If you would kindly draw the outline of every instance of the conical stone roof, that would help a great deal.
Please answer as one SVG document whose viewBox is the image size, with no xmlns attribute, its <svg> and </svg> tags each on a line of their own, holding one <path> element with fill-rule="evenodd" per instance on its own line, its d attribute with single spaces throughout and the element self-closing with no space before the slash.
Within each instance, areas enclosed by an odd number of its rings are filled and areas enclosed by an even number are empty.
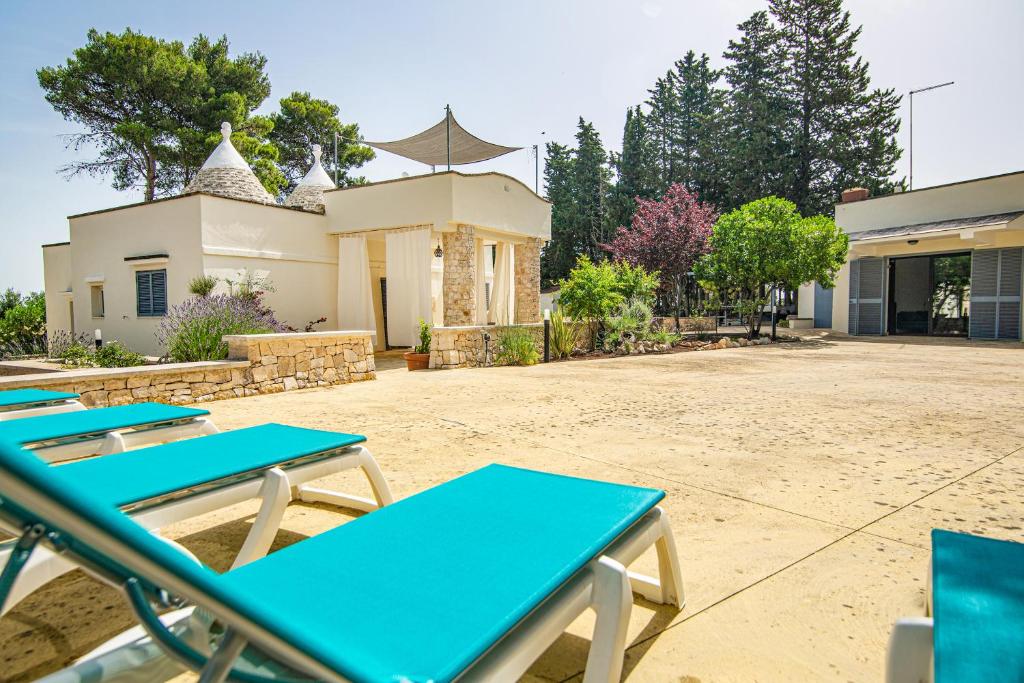
<svg viewBox="0 0 1024 683">
<path fill-rule="evenodd" d="M 185 192 L 204 192 L 221 196 L 269 204 L 275 204 L 275 198 L 266 190 L 248 165 L 231 143 L 231 125 L 225 121 L 221 127 L 223 139 L 208 158 L 192 181 L 185 187 Z"/>
<path fill-rule="evenodd" d="M 322 149 L 320 145 L 313 145 L 314 161 L 306 176 L 300 181 L 293 192 L 289 195 L 285 201 L 286 206 L 323 211 L 325 207 L 323 191 L 336 188 L 334 183 L 321 164 Z"/>
</svg>

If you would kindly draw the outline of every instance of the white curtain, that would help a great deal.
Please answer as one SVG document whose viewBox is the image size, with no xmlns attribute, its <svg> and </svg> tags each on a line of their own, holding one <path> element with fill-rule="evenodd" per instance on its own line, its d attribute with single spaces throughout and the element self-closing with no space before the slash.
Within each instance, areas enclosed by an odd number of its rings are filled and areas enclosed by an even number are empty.
<svg viewBox="0 0 1024 683">
<path fill-rule="evenodd" d="M 338 281 L 338 330 L 369 330 L 376 333 L 375 317 L 372 294 L 368 252 L 365 236 L 341 236 L 339 240 Z"/>
<path fill-rule="evenodd" d="M 432 248 L 429 228 L 386 234 L 387 325 L 388 341 L 393 346 L 415 346 L 418 342 L 419 319 L 431 322 L 431 270 Z"/>
<path fill-rule="evenodd" d="M 513 272 L 514 274 L 513 246 L 505 242 L 498 242 L 495 248 L 494 281 L 491 294 L 491 307 L 489 313 L 489 321 L 501 325 L 508 325 L 514 323 L 514 311 L 513 307 L 514 295 Z"/>
<path fill-rule="evenodd" d="M 484 246 L 483 240 L 475 240 L 476 272 L 476 324 L 482 325 L 487 323 L 488 311 L 486 292 L 486 283 L 487 259 L 490 255 L 490 251 L 489 247 Z"/>
</svg>

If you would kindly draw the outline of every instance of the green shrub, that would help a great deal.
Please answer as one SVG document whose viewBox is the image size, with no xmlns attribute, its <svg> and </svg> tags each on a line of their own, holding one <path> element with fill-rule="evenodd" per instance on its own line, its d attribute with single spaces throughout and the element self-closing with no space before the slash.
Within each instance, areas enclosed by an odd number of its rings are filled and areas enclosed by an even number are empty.
<svg viewBox="0 0 1024 683">
<path fill-rule="evenodd" d="M 188 284 L 188 288 L 189 292 L 195 295 L 204 297 L 210 295 L 216 286 L 219 278 L 209 275 L 197 276 L 191 279 Z"/>
<path fill-rule="evenodd" d="M 111 341 L 104 344 L 93 352 L 94 362 L 100 367 L 110 368 L 121 367 L 130 367 L 142 365 L 146 362 L 145 357 L 129 349 L 117 341 Z"/>
<path fill-rule="evenodd" d="M 419 344 L 414 349 L 414 353 L 430 353 L 430 349 L 432 334 L 430 326 L 421 318 L 419 321 Z"/>
<path fill-rule="evenodd" d="M 59 356 L 61 363 L 69 367 L 82 368 L 96 367 L 97 365 L 92 353 L 92 349 L 84 344 L 76 341 L 67 346 Z"/>
<path fill-rule="evenodd" d="M 567 278 L 560 281 L 559 306 L 575 320 L 588 322 L 591 333 L 590 348 L 596 347 L 598 328 L 620 304 L 624 299 L 617 289 L 618 284 L 615 268 L 608 262 L 594 263 L 587 257 L 581 256 Z"/>
<path fill-rule="evenodd" d="M 659 344 L 663 344 L 673 346 L 681 340 L 682 336 L 678 333 L 661 328 L 651 331 L 646 340 Z"/>
<path fill-rule="evenodd" d="M 23 297 L 10 288 L 0 298 L 0 338 L 0 357 L 40 355 L 46 354 L 45 305 L 45 298 L 42 292 L 31 293 Z"/>
<path fill-rule="evenodd" d="M 527 329 L 520 327 L 506 327 L 497 332 L 497 350 L 495 358 L 496 365 L 510 365 L 523 366 L 536 364 L 540 359 L 540 355 L 537 351 L 533 335 Z"/>
<path fill-rule="evenodd" d="M 618 261 L 613 264 L 615 279 L 615 289 L 622 297 L 624 301 L 637 300 L 653 306 L 655 299 L 655 294 L 660 284 L 658 271 L 648 272 L 642 265 L 632 266 L 627 261 Z"/>
<path fill-rule="evenodd" d="M 561 359 L 570 357 L 575 351 L 580 334 L 580 328 L 574 323 L 566 320 L 562 310 L 558 309 L 552 313 L 550 324 L 550 351 L 554 358 Z"/>
<path fill-rule="evenodd" d="M 611 317 L 607 322 L 602 344 L 603 350 L 611 352 L 623 346 L 629 351 L 636 342 L 646 340 L 650 334 L 653 320 L 653 312 L 650 305 L 641 299 L 632 299 L 621 304 L 615 316 Z"/>
</svg>

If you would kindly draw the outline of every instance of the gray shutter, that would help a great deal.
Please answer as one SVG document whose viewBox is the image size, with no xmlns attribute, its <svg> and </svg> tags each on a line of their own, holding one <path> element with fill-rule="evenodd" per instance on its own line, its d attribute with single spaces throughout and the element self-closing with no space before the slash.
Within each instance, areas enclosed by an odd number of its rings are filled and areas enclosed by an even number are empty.
<svg viewBox="0 0 1024 683">
<path fill-rule="evenodd" d="M 1000 249 L 976 250 L 972 252 L 970 299 L 970 337 L 980 339 L 1020 339 L 1021 304 L 1022 250 L 1018 248 Z"/>
<path fill-rule="evenodd" d="M 136 273 L 137 312 L 137 316 L 148 316 L 152 315 L 152 296 L 151 281 L 149 272 L 144 271 L 140 271 Z"/>
<path fill-rule="evenodd" d="M 850 288 L 848 329 L 850 334 L 859 335 L 882 335 L 884 326 L 883 305 L 884 301 L 883 294 L 885 282 L 885 259 L 880 257 L 864 257 L 850 262 Z"/>
<path fill-rule="evenodd" d="M 1021 336 L 1020 326 L 1021 318 L 1021 288 L 1022 266 L 1022 252 L 1020 248 L 1000 250 L 1000 272 L 998 292 L 999 298 L 997 304 L 997 338 L 1002 339 L 1018 340 Z"/>
<path fill-rule="evenodd" d="M 152 305 L 152 315 L 157 316 L 162 316 L 166 314 L 167 307 L 166 284 L 166 270 L 151 271 Z"/>
<path fill-rule="evenodd" d="M 864 335 L 881 335 L 883 331 L 883 292 L 885 280 L 884 258 L 876 257 L 866 257 L 860 259 L 858 307 L 858 321 L 857 334 Z"/>
<path fill-rule="evenodd" d="M 860 281 L 860 260 L 851 260 L 850 265 L 849 302 L 848 325 L 848 333 L 852 335 L 858 334 L 858 305 Z"/>
</svg>

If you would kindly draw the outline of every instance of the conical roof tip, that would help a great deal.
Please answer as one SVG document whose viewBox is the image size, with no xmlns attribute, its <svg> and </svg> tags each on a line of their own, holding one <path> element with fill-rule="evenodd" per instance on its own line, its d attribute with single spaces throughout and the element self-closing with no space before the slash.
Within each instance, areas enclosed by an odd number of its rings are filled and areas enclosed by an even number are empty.
<svg viewBox="0 0 1024 683">
<path fill-rule="evenodd" d="M 298 184 L 298 186 L 309 186 L 322 187 L 330 189 L 334 189 L 335 185 L 321 163 L 322 149 L 320 145 L 316 144 L 312 148 L 314 161 L 308 172 Z"/>
<path fill-rule="evenodd" d="M 214 150 L 202 166 L 203 169 L 214 168 L 237 168 L 250 170 L 249 166 L 241 156 L 231 142 L 232 125 L 228 122 L 223 122 L 221 126 L 222 140 Z"/>
</svg>

